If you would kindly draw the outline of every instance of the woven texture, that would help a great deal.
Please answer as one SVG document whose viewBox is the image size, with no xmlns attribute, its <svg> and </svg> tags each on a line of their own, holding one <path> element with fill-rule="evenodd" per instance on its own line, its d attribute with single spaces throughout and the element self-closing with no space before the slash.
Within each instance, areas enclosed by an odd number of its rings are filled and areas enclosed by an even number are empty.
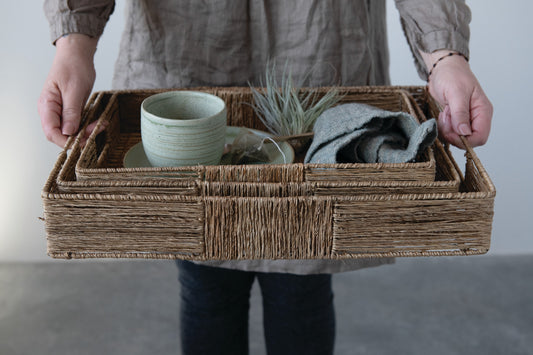
<svg viewBox="0 0 533 355">
<path fill-rule="evenodd" d="M 61 153 L 43 189 L 42 196 L 49 255 L 56 258 L 161 258 L 197 260 L 258 259 L 338 259 L 348 258 L 452 255 L 466 255 L 486 253 L 490 245 L 495 189 L 488 175 L 472 149 L 467 150 L 464 176 L 457 169 L 457 165 L 447 149 L 437 141 L 433 147 L 435 167 L 431 180 L 398 181 L 371 178 L 380 174 L 367 167 L 366 180 L 354 178 L 358 168 L 349 166 L 354 171 L 345 173 L 345 167 L 290 164 L 273 168 L 268 166 L 202 167 L 175 169 L 127 169 L 110 166 L 121 145 L 110 144 L 117 136 L 109 136 L 109 132 L 119 132 L 118 137 L 134 137 L 139 131 L 135 124 L 139 114 L 129 110 L 130 105 L 116 106 L 117 100 L 132 101 L 131 94 L 137 101 L 148 93 L 96 93 L 90 100 L 85 112 L 86 123 L 96 119 L 108 119 L 113 111 L 117 120 L 111 119 L 107 133 L 92 136 L 83 150 L 76 139 L 70 151 Z M 434 117 L 439 113 L 422 88 L 401 88 L 413 94 L 406 99 L 415 114 Z M 399 88 L 372 88 L 373 93 L 382 91 L 385 98 Z M 259 130 L 252 117 L 238 119 Z M 332 180 L 327 177 L 332 172 L 342 172 Z M 81 168 L 90 164 L 82 159 L 93 159 L 91 168 Z M 380 165 L 384 171 L 395 165 Z M 240 174 L 246 175 L 246 181 L 239 181 Z M 410 170 L 402 165 L 397 172 Z M 83 178 L 78 173 L 83 169 L 87 169 Z M 242 114 L 248 108 L 232 111 Z"/>
</svg>

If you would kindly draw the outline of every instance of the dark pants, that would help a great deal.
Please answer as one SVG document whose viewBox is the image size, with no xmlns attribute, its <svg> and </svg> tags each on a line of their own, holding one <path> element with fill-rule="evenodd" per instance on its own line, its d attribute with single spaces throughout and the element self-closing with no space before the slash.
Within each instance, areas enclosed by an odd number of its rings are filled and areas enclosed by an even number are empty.
<svg viewBox="0 0 533 355">
<path fill-rule="evenodd" d="M 335 320 L 331 282 L 331 275 L 296 275 L 290 274 L 249 272 L 204 266 L 185 261 L 177 261 L 181 291 L 181 336 L 183 353 L 187 355 L 216 354 L 229 354 L 233 355 L 248 354 L 248 318 L 250 291 L 256 276 L 261 288 L 263 300 L 263 314 L 265 339 L 268 354 L 282 355 L 287 354 L 295 355 L 332 354 L 335 334 Z"/>
</svg>

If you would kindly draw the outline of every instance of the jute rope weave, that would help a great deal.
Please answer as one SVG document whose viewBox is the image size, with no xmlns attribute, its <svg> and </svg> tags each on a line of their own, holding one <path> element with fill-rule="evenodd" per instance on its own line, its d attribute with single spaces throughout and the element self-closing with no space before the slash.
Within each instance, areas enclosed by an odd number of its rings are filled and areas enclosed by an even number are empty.
<svg viewBox="0 0 533 355">
<path fill-rule="evenodd" d="M 390 181 L 307 179 L 306 164 L 295 164 L 251 173 L 244 167 L 235 168 L 229 175 L 219 167 L 199 167 L 167 171 L 139 170 L 128 171 L 117 167 L 106 167 L 114 153 L 105 134 L 93 138 L 95 153 L 90 152 L 89 144 L 82 150 L 78 140 L 69 143 L 72 149 L 60 155 L 43 189 L 42 196 L 49 255 L 56 258 L 152 258 L 201 260 L 242 259 L 333 259 L 375 257 L 466 255 L 485 253 L 489 249 L 495 189 L 488 175 L 472 149 L 467 150 L 464 178 L 456 169 L 457 164 L 446 148 L 438 144 L 434 147 L 436 163 L 432 181 Z M 86 125 L 95 114 L 101 119 L 111 112 L 120 113 L 120 124 L 114 122 L 123 134 L 135 134 L 137 127 L 122 121 L 135 120 L 125 105 L 109 110 L 115 100 L 131 101 L 130 97 L 97 93 L 89 102 L 86 112 Z M 423 91 L 416 88 L 403 88 L 414 94 L 409 99 L 421 113 L 431 113 L 435 108 Z M 93 159 L 93 173 L 80 178 L 78 174 L 82 159 Z M 249 173 L 256 181 L 238 181 L 240 174 L 235 172 Z M 113 178 L 105 179 L 101 169 L 109 169 Z M 144 92 L 131 95 L 136 101 L 145 96 Z M 114 178 L 125 173 L 132 178 Z M 386 91 L 392 89 L 383 87 L 372 89 Z"/>
<path fill-rule="evenodd" d="M 261 258 L 274 259 L 281 258 L 280 251 L 284 251 L 282 258 L 298 259 L 321 258 L 326 258 L 332 254 L 332 202 L 328 199 L 318 199 L 291 197 L 282 199 L 270 198 L 259 198 L 255 199 L 245 198 L 206 198 L 206 235 L 210 236 L 206 241 L 206 259 L 256 259 Z"/>
</svg>

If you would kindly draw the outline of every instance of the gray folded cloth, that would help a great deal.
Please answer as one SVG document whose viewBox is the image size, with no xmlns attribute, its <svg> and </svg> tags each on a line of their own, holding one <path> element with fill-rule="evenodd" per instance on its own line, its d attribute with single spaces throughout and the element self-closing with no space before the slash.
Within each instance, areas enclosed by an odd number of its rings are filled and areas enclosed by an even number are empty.
<svg viewBox="0 0 533 355">
<path fill-rule="evenodd" d="M 434 118 L 420 123 L 412 116 L 406 113 L 386 111 L 375 107 L 363 104 L 351 103 L 337 106 L 327 110 L 317 118 L 314 128 L 314 138 L 305 158 L 305 163 L 403 163 L 415 161 L 418 154 L 434 143 L 437 136 L 437 126 Z"/>
</svg>

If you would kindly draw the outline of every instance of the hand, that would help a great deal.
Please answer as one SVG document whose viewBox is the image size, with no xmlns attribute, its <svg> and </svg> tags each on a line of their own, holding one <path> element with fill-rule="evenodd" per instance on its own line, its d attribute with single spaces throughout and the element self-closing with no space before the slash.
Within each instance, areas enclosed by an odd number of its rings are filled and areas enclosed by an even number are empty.
<svg viewBox="0 0 533 355">
<path fill-rule="evenodd" d="M 38 103 L 38 110 L 43 131 L 48 140 L 63 148 L 69 136 L 78 132 L 83 108 L 91 92 L 95 79 L 95 72 L 93 59 L 96 49 L 97 39 L 81 34 L 71 34 L 57 40 L 55 57 L 50 71 L 43 87 Z M 88 127 L 85 134 L 86 137 L 94 128 L 96 122 Z"/>
<path fill-rule="evenodd" d="M 492 104 L 486 96 L 464 57 L 456 55 L 442 59 L 435 67 L 429 79 L 429 92 L 441 106 L 443 110 L 440 114 L 438 120 L 439 135 L 448 142 L 460 148 L 464 147 L 459 135 L 464 135 L 472 147 L 485 144 L 489 136 L 493 111 Z M 421 53 L 429 71 L 435 62 L 450 52 L 449 50 L 439 50 L 431 54 Z"/>
</svg>

